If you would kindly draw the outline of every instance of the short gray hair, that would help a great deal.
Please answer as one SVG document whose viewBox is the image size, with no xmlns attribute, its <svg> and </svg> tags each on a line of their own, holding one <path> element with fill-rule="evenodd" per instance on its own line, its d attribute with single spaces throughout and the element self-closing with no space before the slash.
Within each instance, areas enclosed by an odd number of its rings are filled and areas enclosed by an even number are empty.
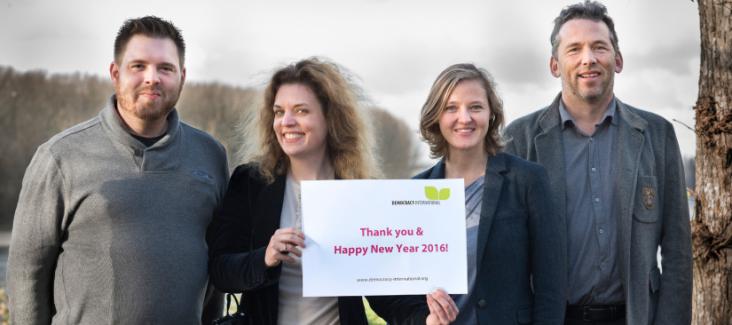
<svg viewBox="0 0 732 325">
<path fill-rule="evenodd" d="M 554 27 L 550 37 L 550 41 L 552 46 L 552 56 L 556 57 L 560 40 L 558 34 L 562 26 L 567 22 L 574 19 L 586 19 L 598 22 L 604 22 L 610 31 L 610 38 L 613 48 L 616 53 L 619 53 L 618 39 L 612 18 L 608 16 L 606 7 L 602 4 L 595 1 L 586 0 L 582 3 L 577 3 L 566 7 L 560 12 L 559 16 L 554 19 Z"/>
</svg>

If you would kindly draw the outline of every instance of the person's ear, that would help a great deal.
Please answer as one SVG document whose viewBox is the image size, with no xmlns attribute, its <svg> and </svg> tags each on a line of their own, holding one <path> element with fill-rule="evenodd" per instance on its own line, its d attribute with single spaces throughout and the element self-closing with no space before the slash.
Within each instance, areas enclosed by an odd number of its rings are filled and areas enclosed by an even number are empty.
<svg viewBox="0 0 732 325">
<path fill-rule="evenodd" d="M 617 51 L 619 52 L 615 53 L 615 71 L 616 73 L 620 73 L 622 71 L 623 67 L 623 58 L 621 52 Z"/>
<path fill-rule="evenodd" d="M 558 65 L 558 61 L 555 56 L 552 55 L 550 58 L 549 65 L 550 71 L 552 75 L 556 78 L 559 78 L 560 76 L 559 68 Z"/>
<path fill-rule="evenodd" d="M 119 80 L 119 67 L 115 61 L 113 61 L 110 65 L 109 69 L 110 77 L 114 85 L 118 85 L 117 84 Z"/>
</svg>

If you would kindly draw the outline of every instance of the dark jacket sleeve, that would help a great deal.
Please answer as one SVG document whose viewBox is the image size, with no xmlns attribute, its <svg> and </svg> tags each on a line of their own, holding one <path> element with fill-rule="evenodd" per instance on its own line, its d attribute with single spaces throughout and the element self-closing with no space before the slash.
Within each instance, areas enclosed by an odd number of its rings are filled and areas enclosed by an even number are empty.
<svg viewBox="0 0 732 325">
<path fill-rule="evenodd" d="M 366 297 L 371 308 L 382 318 L 389 324 L 417 324 L 424 325 L 429 312 L 427 306 L 425 296 L 407 295 L 399 296 L 374 296 Z"/>
<path fill-rule="evenodd" d="M 209 283 L 206 289 L 206 294 L 204 300 L 203 311 L 201 319 L 201 324 L 206 325 L 213 324 L 214 321 L 222 316 L 223 312 L 224 301 L 223 300 L 224 296 L 222 293 L 215 289 L 212 283 Z"/>
<path fill-rule="evenodd" d="M 528 208 L 531 239 L 531 248 L 532 280 L 534 292 L 533 318 L 535 324 L 559 324 L 563 323 L 566 300 L 567 265 L 566 260 L 566 242 L 560 234 L 564 233 L 562 228 L 564 225 L 556 212 L 548 195 L 549 191 L 548 177 L 544 168 L 537 165 L 534 174 L 529 179 L 529 185 L 526 204 Z"/>
<path fill-rule="evenodd" d="M 224 292 L 240 292 L 261 287 L 270 284 L 275 281 L 279 272 L 279 268 L 268 269 L 264 262 L 264 255 L 265 247 L 252 248 L 252 220 L 253 204 L 265 182 L 257 175 L 255 166 L 245 165 L 236 168 L 230 180 L 221 211 L 215 215 L 208 229 L 207 240 L 209 247 L 209 269 L 211 280 L 216 288 Z"/>
<path fill-rule="evenodd" d="M 682 161 L 677 140 L 672 126 L 666 122 L 664 157 L 663 161 L 665 173 L 661 181 L 663 185 L 662 235 L 660 244 L 662 269 L 661 281 L 658 301 L 654 324 L 691 324 L 692 286 L 692 262 L 690 225 L 685 182 Z"/>
</svg>

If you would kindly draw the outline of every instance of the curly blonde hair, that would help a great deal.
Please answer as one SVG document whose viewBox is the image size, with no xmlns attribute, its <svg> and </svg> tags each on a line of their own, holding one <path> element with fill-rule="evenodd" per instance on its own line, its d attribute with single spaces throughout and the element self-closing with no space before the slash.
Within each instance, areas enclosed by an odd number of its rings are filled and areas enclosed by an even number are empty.
<svg viewBox="0 0 732 325">
<path fill-rule="evenodd" d="M 321 104 L 327 127 L 326 145 L 327 155 L 334 169 L 336 179 L 362 179 L 376 176 L 375 165 L 370 150 L 370 142 L 366 126 L 359 112 L 355 89 L 344 76 L 343 70 L 334 63 L 317 58 L 309 58 L 286 66 L 276 71 L 269 81 L 265 89 L 257 123 L 260 155 L 254 159 L 258 164 L 259 170 L 268 182 L 273 182 L 276 176 L 285 174 L 290 166 L 289 159 L 280 146 L 273 128 L 274 114 L 273 106 L 276 95 L 280 87 L 286 84 L 300 84 L 309 87 Z"/>
<path fill-rule="evenodd" d="M 463 63 L 450 66 L 441 72 L 433 84 L 427 99 L 421 110 L 420 131 L 423 138 L 429 145 L 432 158 L 449 157 L 449 145 L 440 130 L 439 120 L 447 105 L 448 99 L 459 82 L 471 80 L 478 80 L 486 92 L 491 114 L 489 127 L 485 138 L 484 145 L 485 152 L 493 156 L 504 146 L 500 135 L 504 122 L 503 103 L 496 93 L 494 81 L 488 72 L 471 64 Z"/>
</svg>

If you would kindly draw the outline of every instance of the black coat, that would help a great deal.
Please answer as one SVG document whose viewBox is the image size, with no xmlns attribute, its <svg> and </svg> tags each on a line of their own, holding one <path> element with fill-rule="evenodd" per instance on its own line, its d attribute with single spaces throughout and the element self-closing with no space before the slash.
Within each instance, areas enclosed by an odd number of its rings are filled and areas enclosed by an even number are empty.
<svg viewBox="0 0 732 325">
<path fill-rule="evenodd" d="M 231 177 L 223 203 L 222 211 L 216 214 L 208 230 L 207 239 L 210 252 L 209 272 L 214 285 L 219 291 L 236 293 L 243 292 L 242 304 L 252 324 L 277 324 L 280 266 L 268 269 L 264 262 L 265 250 L 271 237 L 279 226 L 286 181 L 285 175 L 276 177 L 273 183 L 267 184 L 254 165 L 248 164 L 237 167 Z M 401 324 L 424 323 L 427 310 L 424 302 L 409 296 L 397 296 L 393 297 L 369 297 L 369 303 L 374 310 L 391 324 Z M 338 303 L 340 323 L 344 325 L 367 324 L 365 313 L 361 297 L 338 297 Z"/>
</svg>

